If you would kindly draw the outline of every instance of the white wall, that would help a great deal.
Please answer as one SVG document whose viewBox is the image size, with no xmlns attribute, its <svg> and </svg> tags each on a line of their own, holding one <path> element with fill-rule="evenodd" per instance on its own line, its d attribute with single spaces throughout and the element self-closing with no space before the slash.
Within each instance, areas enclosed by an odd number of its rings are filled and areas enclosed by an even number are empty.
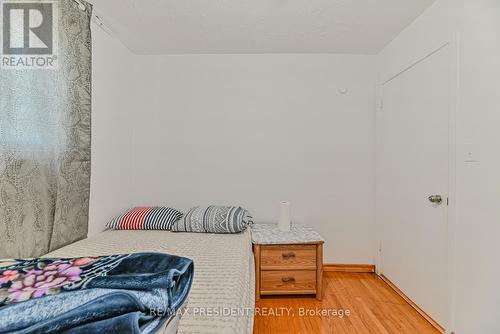
<svg viewBox="0 0 500 334">
<path fill-rule="evenodd" d="M 461 0 L 459 27 L 460 46 L 459 51 L 460 58 L 459 107 L 457 117 L 457 141 L 458 145 L 457 166 L 457 225 L 456 229 L 455 318 L 457 334 L 495 334 L 500 333 L 499 307 L 500 303 L 500 241 L 500 99 L 500 2 L 496 0 Z M 472 143 L 475 147 L 476 163 L 464 163 L 466 143 Z"/>
<path fill-rule="evenodd" d="M 456 19 L 457 11 L 456 0 L 438 0 L 421 15 L 382 50 L 377 58 L 379 82 L 385 82 L 427 55 L 446 43 L 452 42 L 455 37 L 456 31 Z"/>
<path fill-rule="evenodd" d="M 294 220 L 309 224 L 317 229 L 325 239 L 325 261 L 339 263 L 374 263 L 374 98 L 375 58 L 371 56 L 327 55 L 179 55 L 175 56 L 138 56 L 135 69 L 134 162 L 134 204 L 166 204 L 185 210 L 197 204 L 240 204 L 248 208 L 258 221 L 277 221 L 279 200 L 291 200 Z M 342 88 L 349 89 L 345 95 L 338 93 Z"/>
<path fill-rule="evenodd" d="M 92 23 L 93 62 L 92 69 L 92 151 L 89 230 L 88 234 L 92 235 L 103 230 L 106 222 L 125 208 L 130 206 L 132 201 L 131 191 L 132 187 L 131 179 L 132 127 L 132 71 L 133 55 L 117 40 L 111 37 L 96 25 Z"/>
<path fill-rule="evenodd" d="M 500 207 L 498 203 L 500 196 L 500 157 L 499 153 L 500 137 L 500 45 L 497 40 L 500 33 L 500 3 L 495 0 L 439 0 L 382 51 L 378 60 L 379 82 L 383 82 L 402 69 L 441 44 L 447 42 L 452 42 L 458 60 L 453 80 L 456 86 L 455 112 L 452 116 L 452 131 L 456 145 L 455 159 L 451 167 L 455 177 L 454 188 L 455 195 L 450 204 L 450 256 L 452 261 L 451 294 L 450 308 L 451 316 L 449 329 L 458 334 L 500 334 L 500 321 L 498 317 L 498 305 L 500 305 L 499 264 L 500 244 L 497 239 L 500 234 Z M 476 162 L 464 162 L 469 143 L 473 145 Z"/>
</svg>

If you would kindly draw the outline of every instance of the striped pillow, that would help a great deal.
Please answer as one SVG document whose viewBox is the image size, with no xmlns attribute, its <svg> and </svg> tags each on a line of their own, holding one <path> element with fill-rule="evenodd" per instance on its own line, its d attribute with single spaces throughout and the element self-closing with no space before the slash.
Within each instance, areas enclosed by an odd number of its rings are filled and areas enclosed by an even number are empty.
<svg viewBox="0 0 500 334">
<path fill-rule="evenodd" d="M 135 207 L 116 217 L 106 224 L 107 228 L 119 230 L 170 230 L 173 224 L 177 221 L 182 218 L 183 214 L 177 210 L 167 207 Z"/>
</svg>

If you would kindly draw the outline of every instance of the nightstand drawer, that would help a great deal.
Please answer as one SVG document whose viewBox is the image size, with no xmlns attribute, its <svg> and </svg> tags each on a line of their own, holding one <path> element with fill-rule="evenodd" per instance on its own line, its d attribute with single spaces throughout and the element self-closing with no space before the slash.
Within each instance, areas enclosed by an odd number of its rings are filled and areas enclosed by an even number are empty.
<svg viewBox="0 0 500 334">
<path fill-rule="evenodd" d="M 315 294 L 316 292 L 316 270 L 304 270 L 300 271 L 261 271 L 261 294 L 294 294 L 299 293 L 308 294 L 306 293 Z"/>
<path fill-rule="evenodd" d="M 261 270 L 291 270 L 295 269 L 310 270 L 315 270 L 317 262 L 316 253 L 316 245 L 282 245 L 278 246 L 261 246 L 260 260 Z"/>
</svg>

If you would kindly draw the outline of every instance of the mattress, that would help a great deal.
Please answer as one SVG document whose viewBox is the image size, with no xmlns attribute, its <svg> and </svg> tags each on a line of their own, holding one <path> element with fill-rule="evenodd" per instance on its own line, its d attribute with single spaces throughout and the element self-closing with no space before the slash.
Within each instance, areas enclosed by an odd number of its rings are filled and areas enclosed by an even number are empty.
<svg viewBox="0 0 500 334">
<path fill-rule="evenodd" d="M 255 290 L 254 261 L 252 251 L 250 230 L 237 234 L 188 233 L 163 231 L 111 231 L 103 232 L 97 235 L 72 244 L 45 255 L 49 257 L 76 257 L 141 252 L 156 252 L 167 253 L 187 257 L 194 261 L 195 271 L 192 287 L 188 300 L 179 322 L 178 333 L 221 333 L 253 333 L 253 310 L 255 303 Z M 168 333 L 170 329 L 164 328 L 159 332 Z"/>
</svg>

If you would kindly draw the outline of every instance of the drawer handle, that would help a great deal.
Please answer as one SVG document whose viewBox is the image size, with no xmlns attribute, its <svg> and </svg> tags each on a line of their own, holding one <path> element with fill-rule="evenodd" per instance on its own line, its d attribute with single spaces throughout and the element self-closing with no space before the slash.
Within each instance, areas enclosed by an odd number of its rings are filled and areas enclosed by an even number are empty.
<svg viewBox="0 0 500 334">
<path fill-rule="evenodd" d="M 295 278 L 293 277 L 283 277 L 282 280 L 283 283 L 286 283 L 295 282 Z"/>
<path fill-rule="evenodd" d="M 294 252 L 290 252 L 288 253 L 283 253 L 282 256 L 284 259 L 296 258 L 294 257 L 296 256 Z"/>
</svg>

